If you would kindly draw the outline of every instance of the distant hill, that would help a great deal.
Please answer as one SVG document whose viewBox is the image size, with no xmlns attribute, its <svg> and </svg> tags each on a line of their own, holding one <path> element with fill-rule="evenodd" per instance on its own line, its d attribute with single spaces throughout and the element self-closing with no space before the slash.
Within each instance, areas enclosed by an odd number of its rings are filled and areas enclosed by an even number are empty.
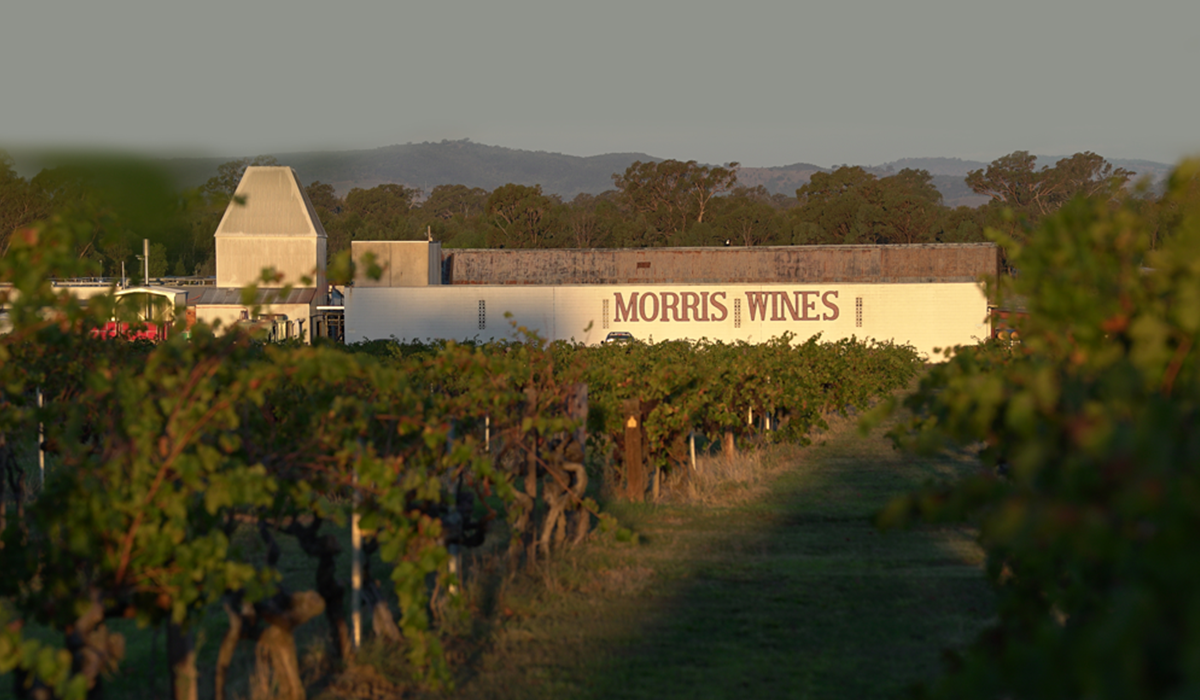
<svg viewBox="0 0 1200 700">
<path fill-rule="evenodd" d="M 280 163 L 294 168 L 304 184 L 317 180 L 333 185 L 341 195 L 356 187 L 370 188 L 383 183 L 393 183 L 421 189 L 427 193 L 440 184 L 460 184 L 492 190 L 504 184 L 541 185 L 545 192 L 557 194 L 567 200 L 582 192 L 596 194 L 613 188 L 612 174 L 625 171 L 634 161 L 661 161 L 645 153 L 620 153 L 583 157 L 537 151 L 528 151 L 473 143 L 467 140 L 398 145 L 360 151 L 282 153 L 274 155 Z M 230 159 L 212 158 L 171 159 L 167 164 L 182 185 L 200 185 L 216 172 L 217 166 Z"/>
<path fill-rule="evenodd" d="M 939 158 L 905 158 L 878 166 L 874 166 L 873 170 L 881 170 L 888 173 L 893 173 L 905 169 L 927 170 L 931 175 L 955 176 L 961 178 L 965 178 L 971 170 L 986 168 L 989 163 L 953 158 L 937 157 Z"/>
<path fill-rule="evenodd" d="M 906 168 L 928 170 L 933 177 L 933 183 L 942 194 L 944 203 L 949 206 L 978 206 L 986 202 L 989 198 L 974 193 L 966 186 L 964 179 L 969 170 L 983 168 L 988 164 L 954 158 L 908 158 L 876 166 L 862 166 L 869 172 L 881 177 L 888 176 Z M 797 189 L 807 183 L 815 172 L 830 172 L 831 169 L 805 163 L 798 163 L 793 165 L 765 168 L 743 168 L 739 173 L 739 183 L 749 186 L 764 185 L 769 192 L 794 196 Z"/>
<path fill-rule="evenodd" d="M 396 183 L 430 192 L 438 184 L 460 184 L 492 190 L 506 183 L 541 185 L 544 191 L 569 200 L 581 193 L 597 194 L 613 188 L 612 174 L 622 172 L 635 161 L 659 161 L 663 159 L 643 153 L 616 153 L 585 157 L 484 145 L 465 140 L 448 140 L 352 151 L 275 153 L 278 162 L 295 168 L 303 183 L 319 181 L 333 185 L 341 195 L 356 187 L 368 188 L 384 183 Z M 988 198 L 972 193 L 963 180 L 969 171 L 988 167 L 986 162 L 941 157 L 933 158 L 907 158 L 864 168 L 882 177 L 907 168 L 928 170 L 948 206 L 977 206 L 986 202 Z M 828 172 L 832 169 L 804 162 L 774 167 L 743 167 L 739 173 L 739 184 L 751 187 L 761 185 L 771 192 L 791 196 L 817 172 Z M 163 161 L 182 186 L 196 186 L 216 174 L 217 166 L 234 158 L 176 158 Z M 1152 161 L 1114 159 L 1109 162 L 1160 182 L 1173 166 Z M 1055 164 L 1063 156 L 1038 156 L 1038 166 Z"/>
<path fill-rule="evenodd" d="M 761 168 L 744 167 L 739 170 L 739 184 L 749 187 L 764 186 L 771 194 L 779 193 L 794 197 L 796 189 L 808 183 L 814 173 L 819 172 L 829 172 L 829 169 L 806 163 L 797 163 L 792 165 Z"/>
</svg>

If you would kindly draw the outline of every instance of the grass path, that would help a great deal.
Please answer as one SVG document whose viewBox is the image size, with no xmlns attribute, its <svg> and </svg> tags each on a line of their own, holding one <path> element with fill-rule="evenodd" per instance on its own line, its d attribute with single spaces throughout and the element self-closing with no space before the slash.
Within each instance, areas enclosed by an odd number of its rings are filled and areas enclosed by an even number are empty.
<svg viewBox="0 0 1200 700">
<path fill-rule="evenodd" d="M 610 506 L 610 510 L 639 535 L 638 543 L 598 543 L 563 557 L 541 571 L 536 581 L 514 581 L 500 587 L 495 642 L 465 665 L 455 698 L 898 698 L 909 684 L 937 674 L 941 649 L 967 643 L 992 613 L 993 600 L 980 572 L 981 555 L 966 532 L 949 529 L 878 533 L 869 519 L 891 496 L 913 489 L 929 478 L 946 477 L 975 467 L 965 461 L 917 459 L 893 452 L 880 433 L 864 438 L 845 423 L 811 447 L 779 454 L 780 465 L 752 498 L 738 500 L 730 493 L 727 505 Z"/>
</svg>

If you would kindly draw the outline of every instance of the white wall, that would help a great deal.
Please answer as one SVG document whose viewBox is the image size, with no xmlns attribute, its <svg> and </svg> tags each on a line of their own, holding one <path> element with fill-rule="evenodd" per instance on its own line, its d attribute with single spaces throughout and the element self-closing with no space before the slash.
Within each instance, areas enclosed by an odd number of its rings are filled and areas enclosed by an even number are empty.
<svg viewBox="0 0 1200 700">
<path fill-rule="evenodd" d="M 819 332 L 826 341 L 854 336 L 909 343 L 931 357 L 935 348 L 974 343 L 988 337 L 987 302 L 981 286 L 973 283 L 913 283 L 909 284 L 725 285 L 438 286 L 422 288 L 348 288 L 346 296 L 346 342 L 395 337 L 399 340 L 512 338 L 514 330 L 503 314 L 510 312 L 514 321 L 549 339 L 572 339 L 597 344 L 611 331 L 628 331 L 641 340 L 656 341 L 682 338 L 761 342 L 790 331 L 803 340 Z M 630 316 L 630 304 L 637 293 L 639 311 L 636 320 Z M 664 302 L 673 309 L 668 320 L 662 320 Z M 857 300 L 862 299 L 861 326 L 856 313 Z M 480 302 L 485 304 L 481 329 Z"/>
<path fill-rule="evenodd" d="M 357 263 L 355 285 L 359 287 L 417 287 L 441 284 L 442 256 L 441 243 L 422 241 L 351 241 L 351 257 Z M 381 267 L 382 273 L 379 280 L 372 280 L 366 273 L 365 256 L 369 253 L 375 256 L 374 262 Z"/>
<path fill-rule="evenodd" d="M 218 287 L 240 288 L 252 284 L 266 287 L 283 285 L 263 285 L 260 281 L 264 267 L 272 267 L 283 276 L 282 282 L 300 287 L 315 287 L 323 289 L 326 265 L 326 242 L 325 238 L 277 236 L 247 236 L 238 237 L 228 236 L 215 238 L 216 254 L 216 282 Z M 301 279 L 307 276 L 314 280 L 306 285 Z"/>
</svg>

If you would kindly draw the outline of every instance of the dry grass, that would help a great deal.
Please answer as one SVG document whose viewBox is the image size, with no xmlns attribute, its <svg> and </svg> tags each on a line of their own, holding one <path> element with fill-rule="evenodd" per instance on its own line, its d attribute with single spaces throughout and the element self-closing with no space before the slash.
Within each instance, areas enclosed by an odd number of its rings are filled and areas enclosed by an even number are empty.
<svg viewBox="0 0 1200 700">
<path fill-rule="evenodd" d="M 781 474 L 813 458 L 812 452 L 798 445 L 780 444 L 741 450 L 729 457 L 722 453 L 697 455 L 696 470 L 686 474 L 669 477 L 665 480 L 663 501 L 689 503 L 718 507 L 746 504 L 762 497 L 769 492 L 771 483 Z M 858 429 L 857 417 L 831 414 L 825 417 L 830 428 L 816 431 L 811 437 L 814 444 L 819 445 L 831 439 L 838 439 Z"/>
<path fill-rule="evenodd" d="M 879 430 L 867 438 L 858 434 L 856 418 L 834 417 L 809 448 L 777 446 L 730 460 L 706 456 L 692 479 L 666 482 L 659 504 L 610 503 L 605 507 L 638 536 L 628 543 L 600 537 L 517 576 L 501 575 L 489 585 L 468 581 L 468 595 L 487 620 L 473 652 L 456 662 L 457 698 L 563 698 L 782 697 L 853 698 L 898 697 L 908 683 L 936 674 L 941 648 L 963 646 L 992 614 L 992 597 L 980 573 L 981 555 L 969 532 L 952 529 L 880 534 L 870 518 L 887 500 L 930 479 L 974 469 L 970 459 L 916 460 L 894 451 Z"/>
</svg>

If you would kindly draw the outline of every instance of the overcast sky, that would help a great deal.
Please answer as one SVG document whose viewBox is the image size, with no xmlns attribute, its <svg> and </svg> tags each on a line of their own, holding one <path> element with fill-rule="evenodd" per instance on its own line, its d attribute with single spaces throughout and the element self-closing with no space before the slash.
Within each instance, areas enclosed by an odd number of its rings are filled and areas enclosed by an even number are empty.
<svg viewBox="0 0 1200 700">
<path fill-rule="evenodd" d="M 401 143 L 467 138 L 484 144 L 583 155 L 628 151 L 701 162 L 769 166 L 800 162 L 877 164 L 905 157 L 947 156 L 986 161 L 1018 149 L 1052 156 L 1090 150 L 1110 158 L 1141 158 L 1169 163 L 1200 151 L 1200 0 L 790 0 L 589 0 L 437 0 L 420 3 L 289 0 L 176 2 L 6 0 L 0 14 L 0 146 L 104 146 L 228 156 L 315 149 L 371 148 Z"/>
</svg>

